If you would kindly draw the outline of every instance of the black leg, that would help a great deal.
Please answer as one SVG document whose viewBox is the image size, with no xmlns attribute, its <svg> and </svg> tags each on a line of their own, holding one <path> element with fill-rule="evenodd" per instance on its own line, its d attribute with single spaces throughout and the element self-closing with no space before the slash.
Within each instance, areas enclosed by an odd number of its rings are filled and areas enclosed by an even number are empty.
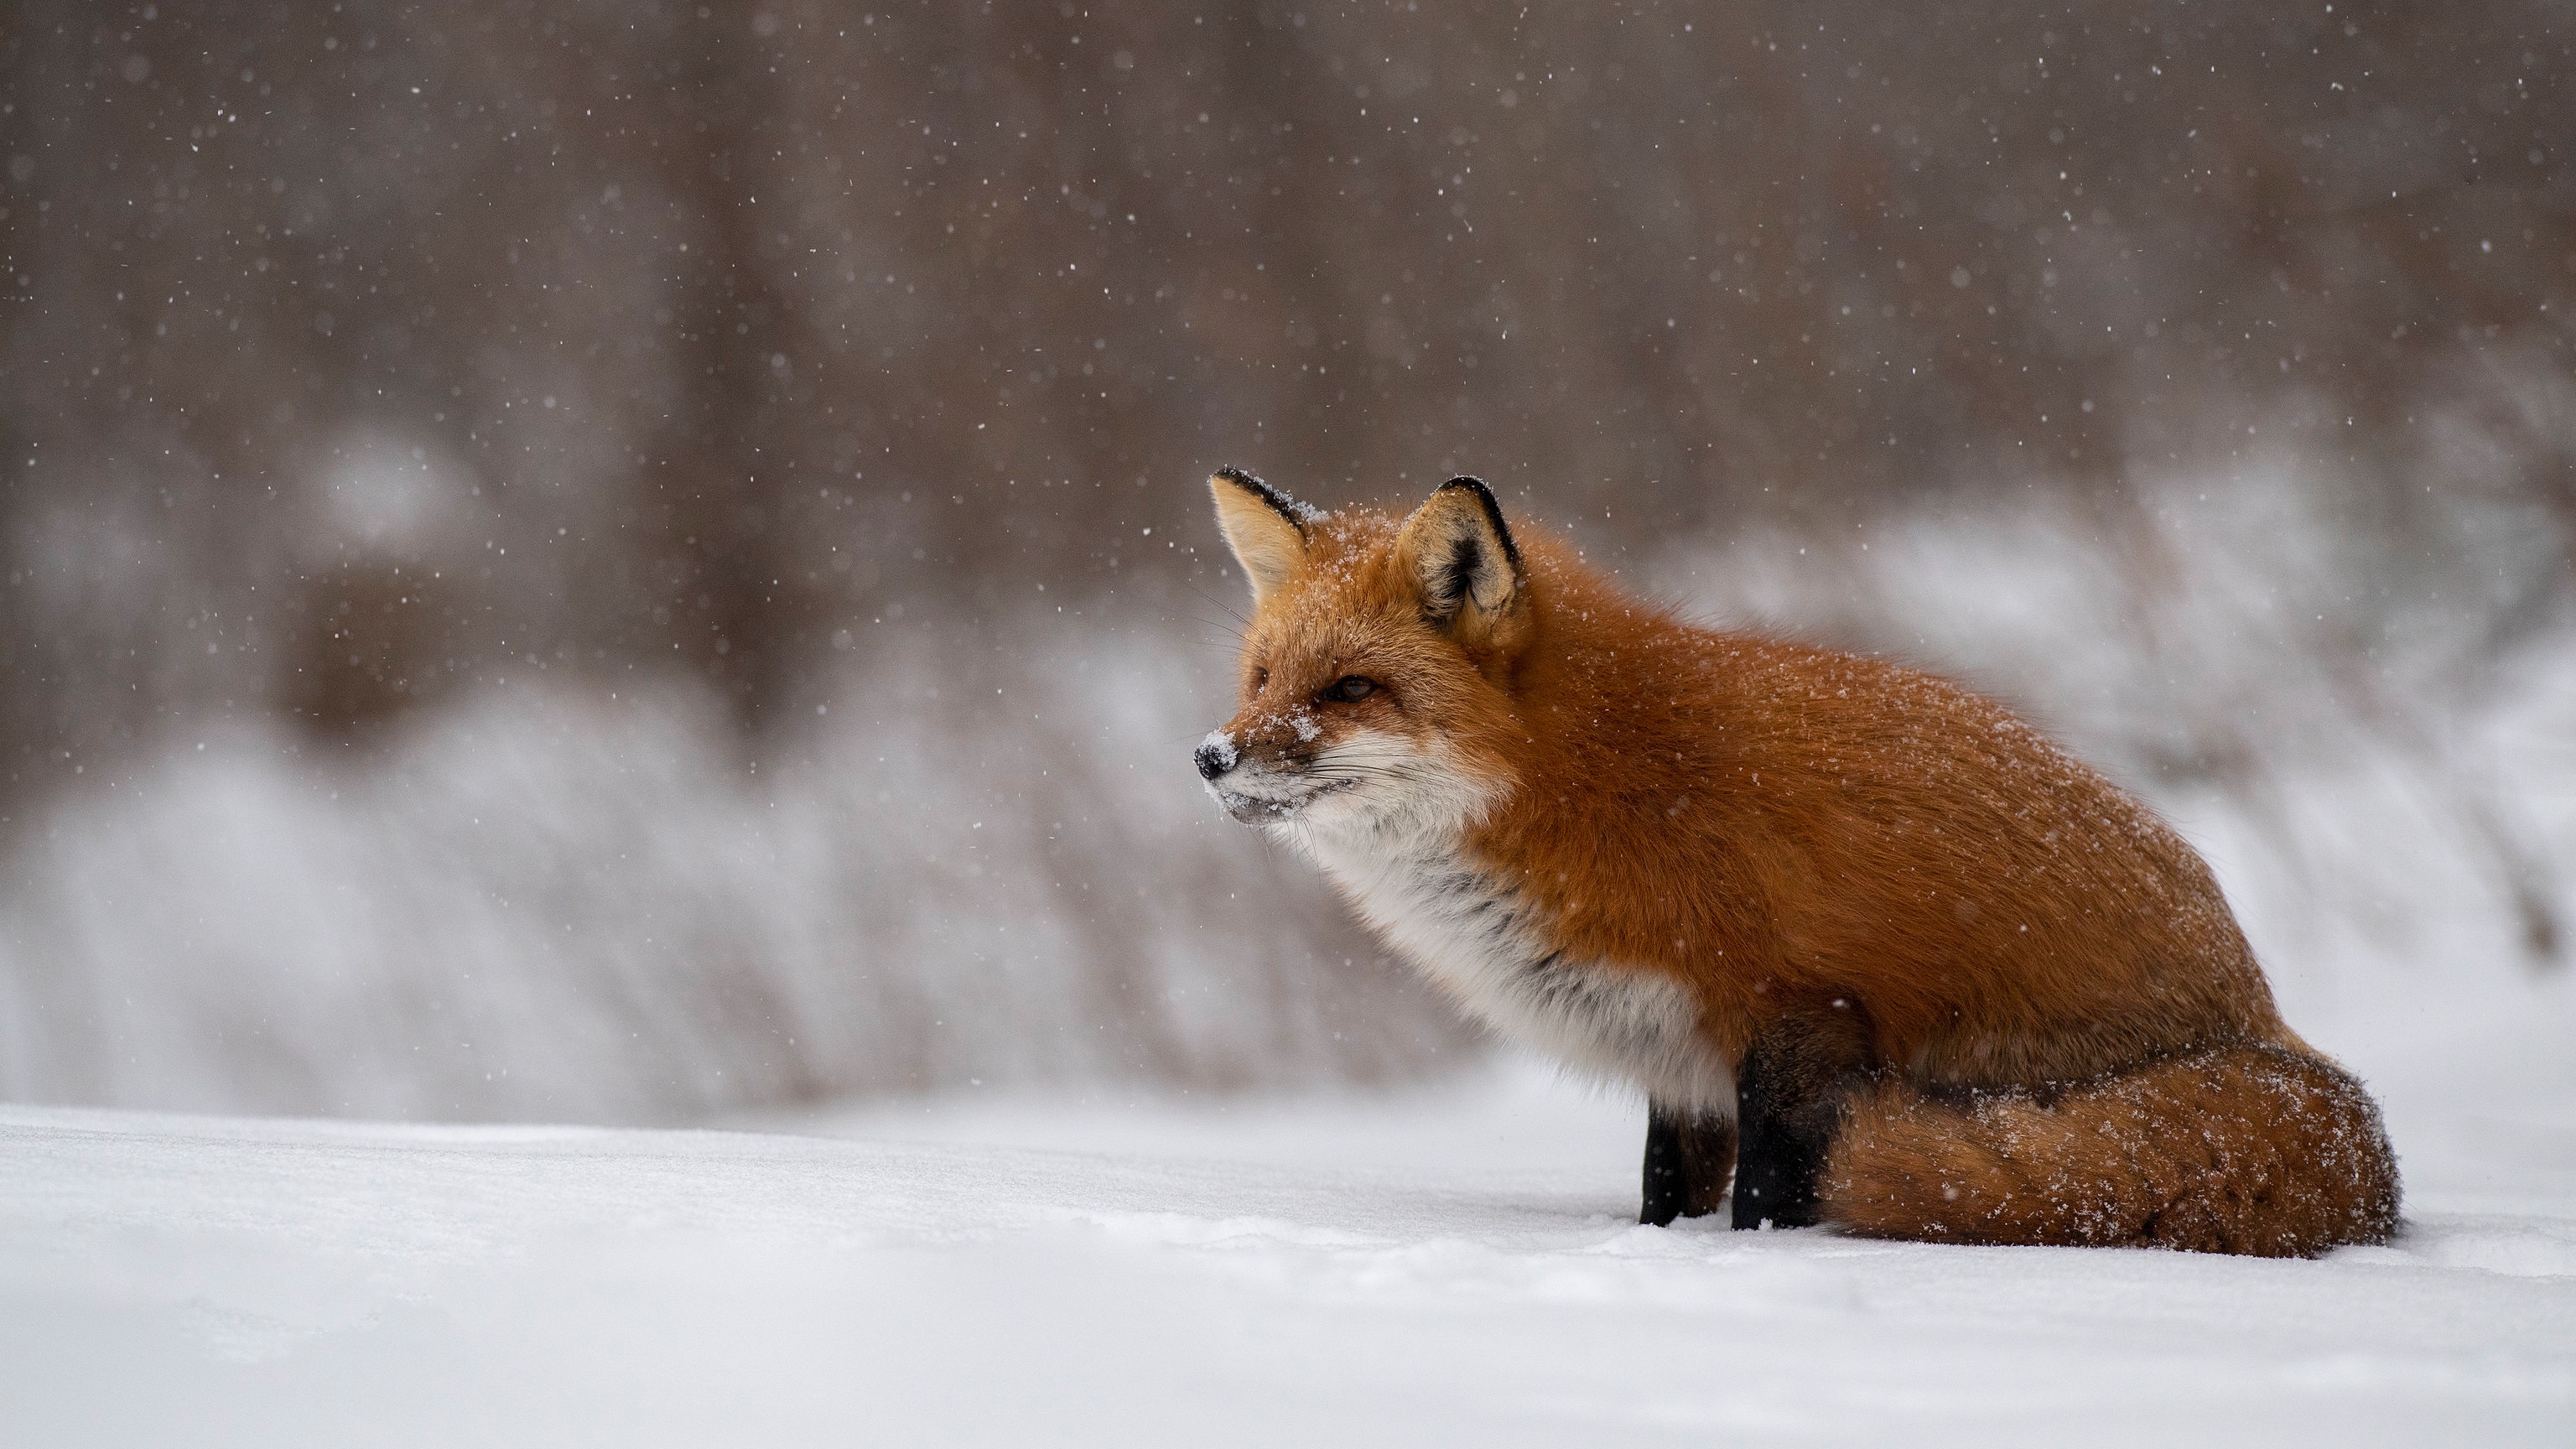
<svg viewBox="0 0 2576 1449">
<path fill-rule="evenodd" d="M 1826 1152 L 1841 1126 L 1852 1092 L 1867 1082 L 1871 1056 L 1866 1018 L 1851 997 L 1835 997 L 1826 1004 L 1789 1013 L 1753 1043 L 1738 1071 L 1740 1148 L 1732 1202 L 1732 1224 L 1737 1229 L 1810 1226 L 1820 1222 L 1818 1180 Z"/>
<path fill-rule="evenodd" d="M 1735 1133 L 1733 1123 L 1688 1117 L 1650 1102 L 1643 1171 L 1643 1203 L 1639 1222 L 1662 1227 L 1681 1217 L 1702 1216 L 1716 1211 L 1726 1192 L 1735 1157 Z"/>
<path fill-rule="evenodd" d="M 1811 1226 L 1818 1221 L 1816 1182 L 1828 1136 L 1809 1140 L 1793 1130 L 1775 1078 L 1778 1064 L 1765 1062 L 1759 1051 L 1750 1054 L 1739 1076 L 1739 1157 L 1732 1202 L 1732 1227 L 1751 1230 L 1766 1222 L 1778 1228 Z"/>
<path fill-rule="evenodd" d="M 1643 1202 L 1639 1221 L 1645 1225 L 1666 1226 L 1682 1215 L 1684 1188 L 1679 1123 L 1650 1103 L 1643 1163 Z"/>
</svg>

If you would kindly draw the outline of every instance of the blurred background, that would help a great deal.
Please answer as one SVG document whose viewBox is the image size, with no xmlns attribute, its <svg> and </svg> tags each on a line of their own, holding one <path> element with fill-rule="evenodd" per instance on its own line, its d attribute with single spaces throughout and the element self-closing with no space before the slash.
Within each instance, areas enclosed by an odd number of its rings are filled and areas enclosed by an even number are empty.
<svg viewBox="0 0 2576 1449">
<path fill-rule="evenodd" d="M 424 1118 L 655 1121 L 969 1084 L 1134 1083 L 1195 1091 L 1422 1078 L 1484 1050 L 1351 925 L 1312 873 L 1216 816 L 1185 757 L 1225 708 L 1238 613 L 1201 479 L 1233 462 L 1318 503 L 1406 502 L 1464 470 L 1646 591 L 1700 617 L 1903 655 L 2005 695 L 2160 806 L 2213 858 L 2301 1030 L 2364 1061 L 2563 986 L 2576 932 L 2576 57 L 2565 3 L 1721 3 L 1521 7 L 1364 3 L 80 3 L 20 0 L 0 52 L 0 1098 L 40 1102 Z"/>
</svg>

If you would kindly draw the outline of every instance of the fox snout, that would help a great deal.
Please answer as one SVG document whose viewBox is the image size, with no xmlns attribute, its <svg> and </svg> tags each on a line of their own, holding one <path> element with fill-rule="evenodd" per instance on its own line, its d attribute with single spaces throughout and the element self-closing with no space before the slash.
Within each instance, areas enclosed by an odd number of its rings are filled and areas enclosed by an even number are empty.
<svg viewBox="0 0 2576 1449">
<path fill-rule="evenodd" d="M 1253 824 L 1281 813 L 1281 807 L 1274 802 L 1257 800 L 1246 794 L 1238 781 L 1228 781 L 1246 762 L 1245 753 L 1228 731 L 1221 729 L 1212 732 L 1202 739 L 1193 752 L 1193 763 L 1210 793 L 1230 817 L 1241 823 Z"/>
<path fill-rule="evenodd" d="M 1232 729 L 1221 729 L 1206 736 L 1193 751 L 1193 762 L 1210 793 L 1234 820 L 1246 824 L 1271 824 L 1286 821 L 1319 793 L 1308 776 L 1310 762 L 1300 757 L 1302 753 L 1256 738 L 1247 738 Z"/>
<path fill-rule="evenodd" d="M 1204 780 L 1213 783 L 1231 771 L 1242 758 L 1232 739 L 1221 732 L 1214 732 L 1200 742 L 1193 754 L 1194 764 Z"/>
</svg>

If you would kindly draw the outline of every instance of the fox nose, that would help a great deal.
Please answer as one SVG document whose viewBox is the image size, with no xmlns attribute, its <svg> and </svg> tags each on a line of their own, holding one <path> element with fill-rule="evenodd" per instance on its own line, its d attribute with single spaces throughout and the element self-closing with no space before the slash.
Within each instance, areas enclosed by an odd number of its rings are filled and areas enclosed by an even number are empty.
<svg viewBox="0 0 2576 1449">
<path fill-rule="evenodd" d="M 1214 781 L 1228 772 L 1236 763 L 1238 756 L 1230 742 L 1212 738 L 1198 745 L 1193 757 L 1197 770 L 1205 780 Z"/>
</svg>

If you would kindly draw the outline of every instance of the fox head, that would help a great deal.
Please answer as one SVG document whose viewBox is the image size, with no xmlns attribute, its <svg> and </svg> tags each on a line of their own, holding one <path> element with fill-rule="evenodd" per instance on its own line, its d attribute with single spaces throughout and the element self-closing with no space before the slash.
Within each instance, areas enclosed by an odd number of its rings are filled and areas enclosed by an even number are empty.
<svg viewBox="0 0 2576 1449">
<path fill-rule="evenodd" d="M 1222 468 L 1210 480 L 1221 528 L 1251 586 L 1254 611 L 1242 644 L 1239 705 L 1231 720 L 1200 743 L 1194 761 L 1212 793 L 1236 820 L 1306 837 L 1453 831 L 1474 821 L 1512 782 L 1505 745 L 1518 738 L 1510 691 L 1514 670 L 1534 631 L 1530 573 L 1491 492 L 1475 478 L 1452 478 L 1407 518 L 1358 509 L 1327 513 L 1301 505 L 1246 472 Z"/>
</svg>

